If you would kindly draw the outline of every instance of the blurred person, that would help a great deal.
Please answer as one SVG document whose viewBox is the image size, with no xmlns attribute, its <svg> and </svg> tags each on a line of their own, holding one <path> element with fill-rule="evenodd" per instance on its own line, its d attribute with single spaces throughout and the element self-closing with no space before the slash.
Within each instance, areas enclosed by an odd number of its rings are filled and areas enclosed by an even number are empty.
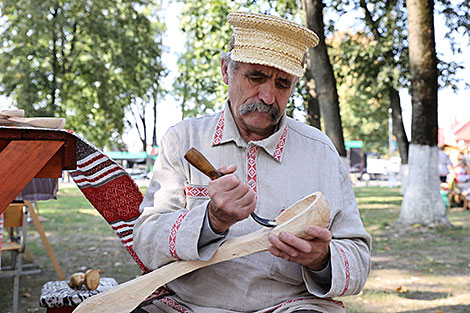
<svg viewBox="0 0 470 313">
<path fill-rule="evenodd" d="M 456 181 L 456 182 L 459 186 L 459 188 L 463 184 L 465 184 L 470 183 L 470 173 L 468 170 L 468 166 L 469 164 L 467 163 L 465 155 L 462 153 L 460 153 L 458 159 L 458 163 L 453 169 Z"/>
<path fill-rule="evenodd" d="M 450 171 L 453 167 L 453 165 L 448 155 L 444 150 L 445 149 L 445 145 L 444 145 L 439 148 L 439 164 L 438 164 L 440 180 L 443 183 L 447 182 L 447 176 L 449 175 Z"/>
</svg>

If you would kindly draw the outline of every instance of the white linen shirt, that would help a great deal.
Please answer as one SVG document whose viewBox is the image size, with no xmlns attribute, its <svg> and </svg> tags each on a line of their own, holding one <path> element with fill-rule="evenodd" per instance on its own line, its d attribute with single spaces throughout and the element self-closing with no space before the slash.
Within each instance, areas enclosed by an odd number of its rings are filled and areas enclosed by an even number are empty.
<svg viewBox="0 0 470 313">
<path fill-rule="evenodd" d="M 301 309 L 312 309 L 324 312 L 345 312 L 343 304 L 331 297 L 356 294 L 363 288 L 370 269 L 370 249 L 371 239 L 363 227 L 348 174 L 336 150 L 328 137 L 318 130 L 284 115 L 276 132 L 264 140 L 245 142 L 240 135 L 227 103 L 224 111 L 202 117 L 185 120 L 170 128 L 161 140 L 160 151 L 154 169 L 153 176 L 141 207 L 142 214 L 136 222 L 134 230 L 134 249 L 141 260 L 149 269 L 155 269 L 176 260 L 208 260 L 227 238 L 244 235 L 262 228 L 251 217 L 232 225 L 227 233 L 221 236 L 213 234 L 214 238 L 207 244 L 197 247 L 204 225 L 207 204 L 210 199 L 207 192 L 208 178 L 187 162 L 183 156 L 192 147 L 199 149 L 216 168 L 234 163 L 238 167 L 236 174 L 253 188 L 257 196 L 256 213 L 265 218 L 274 219 L 285 209 L 303 197 L 317 191 L 323 192 L 330 205 L 330 223 L 328 227 L 333 236 L 330 246 L 331 282 L 327 289 L 304 267 L 263 252 L 209 266 L 183 276 L 168 284 L 175 294 L 170 301 L 155 300 L 155 312 L 177 312 L 170 303 L 186 308 L 188 312 L 288 312 Z"/>
</svg>

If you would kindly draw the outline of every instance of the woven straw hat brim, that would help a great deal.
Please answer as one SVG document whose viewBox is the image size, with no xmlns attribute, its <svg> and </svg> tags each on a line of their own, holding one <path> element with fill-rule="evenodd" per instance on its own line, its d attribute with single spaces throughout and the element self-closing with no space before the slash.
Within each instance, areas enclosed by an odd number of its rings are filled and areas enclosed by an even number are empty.
<svg viewBox="0 0 470 313">
<path fill-rule="evenodd" d="M 290 55 L 280 52 L 272 50 L 265 50 L 262 54 L 258 54 L 252 51 L 254 47 L 246 46 L 244 47 L 239 47 L 231 52 L 231 59 L 235 61 L 246 63 L 257 64 L 264 65 L 276 68 L 294 76 L 298 77 L 302 77 L 303 73 L 303 68 L 299 66 L 299 60 L 293 59 Z"/>
<path fill-rule="evenodd" d="M 229 14 L 227 18 L 229 22 L 233 27 L 234 46 L 231 52 L 232 60 L 248 63 L 259 64 L 275 67 L 297 77 L 301 77 L 303 73 L 302 61 L 305 54 L 309 47 L 313 47 L 317 45 L 319 40 L 317 35 L 312 31 L 305 27 L 278 17 L 255 13 L 241 12 L 235 12 Z"/>
</svg>

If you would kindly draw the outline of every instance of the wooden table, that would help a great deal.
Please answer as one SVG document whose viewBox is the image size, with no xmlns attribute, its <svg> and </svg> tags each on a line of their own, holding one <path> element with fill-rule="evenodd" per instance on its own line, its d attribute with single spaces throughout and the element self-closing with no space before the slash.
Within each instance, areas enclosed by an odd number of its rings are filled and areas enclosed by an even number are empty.
<svg viewBox="0 0 470 313">
<path fill-rule="evenodd" d="M 0 215 L 34 177 L 59 178 L 62 176 L 62 170 L 71 170 L 76 168 L 76 138 L 71 134 L 67 132 L 50 130 L 26 128 L 14 128 L 0 127 L 0 182 Z"/>
<path fill-rule="evenodd" d="M 55 130 L 46 130 L 38 128 L 20 128 L 0 127 L 0 214 L 4 212 L 8 206 L 34 177 L 47 178 L 60 178 L 62 175 L 62 170 L 71 170 L 76 169 L 76 138 L 71 134 L 65 131 Z M 51 260 L 57 274 L 61 280 L 65 280 L 65 276 L 58 262 L 46 236 L 41 223 L 30 201 L 25 201 L 37 230 L 41 238 L 43 244 Z"/>
</svg>

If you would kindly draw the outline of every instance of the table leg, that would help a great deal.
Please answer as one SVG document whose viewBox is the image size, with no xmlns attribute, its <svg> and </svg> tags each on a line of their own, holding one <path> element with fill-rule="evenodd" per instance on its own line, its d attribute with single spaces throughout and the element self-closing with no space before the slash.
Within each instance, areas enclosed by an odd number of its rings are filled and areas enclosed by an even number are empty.
<svg viewBox="0 0 470 313">
<path fill-rule="evenodd" d="M 31 215 L 31 217 L 36 228 L 39 234 L 43 244 L 47 252 L 55 270 L 60 280 L 66 280 L 65 276 L 55 255 L 44 231 L 42 224 L 39 219 L 38 215 L 37 215 L 31 202 L 32 201 L 25 201 L 25 203 L 28 207 L 28 210 Z"/>
</svg>

